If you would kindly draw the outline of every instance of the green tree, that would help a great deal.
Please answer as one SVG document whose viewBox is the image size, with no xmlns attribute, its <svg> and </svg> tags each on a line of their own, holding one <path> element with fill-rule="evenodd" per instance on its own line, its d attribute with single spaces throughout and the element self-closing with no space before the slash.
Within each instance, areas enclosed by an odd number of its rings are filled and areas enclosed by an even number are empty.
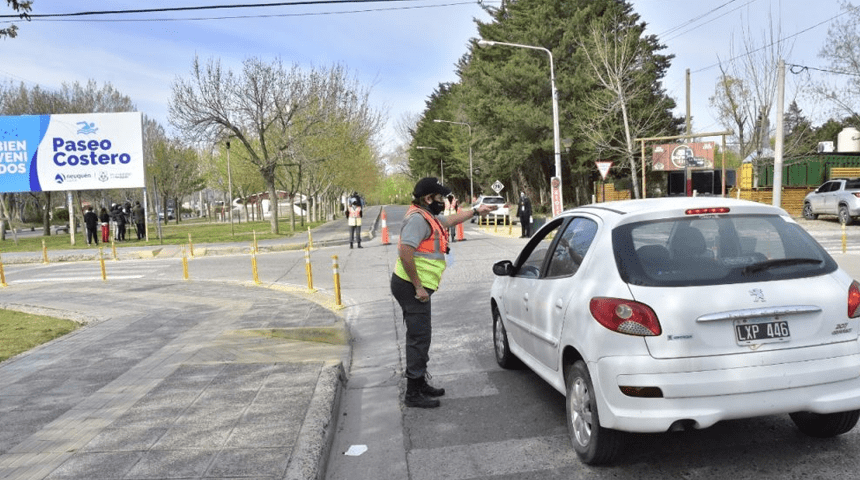
<svg viewBox="0 0 860 480">
<path fill-rule="evenodd" d="M 562 153 L 562 173 L 565 197 L 569 203 L 579 204 L 591 201 L 591 181 L 596 174 L 595 160 L 617 160 L 616 164 L 625 166 L 618 174 L 635 176 L 626 157 L 604 158 L 608 146 L 629 146 L 628 137 L 676 133 L 681 122 L 670 115 L 675 103 L 662 90 L 661 82 L 673 57 L 657 53 L 664 48 L 654 36 L 643 36 L 644 26 L 628 1 L 619 0 L 574 0 L 563 2 L 551 0 L 522 0 L 514 2 L 503 2 L 500 7 L 485 7 L 494 19 L 490 23 L 477 22 L 482 39 L 547 48 L 552 51 L 560 114 L 560 136 L 571 140 L 570 150 Z M 554 173 L 554 154 L 549 56 L 540 51 L 506 46 L 479 48 L 474 44 L 469 55 L 461 61 L 460 74 L 463 86 L 463 106 L 468 118 L 477 126 L 475 143 L 482 156 L 492 161 L 481 162 L 481 169 L 528 192 L 536 192 L 541 199 L 548 198 L 549 179 Z M 619 97 L 601 82 L 584 49 L 594 47 L 593 31 L 625 35 L 635 48 L 635 62 L 627 65 L 637 96 L 626 100 L 629 125 L 642 125 L 636 130 L 625 131 L 623 111 L 601 109 L 611 94 Z M 600 125 L 600 136 L 586 135 L 587 125 Z"/>
</svg>

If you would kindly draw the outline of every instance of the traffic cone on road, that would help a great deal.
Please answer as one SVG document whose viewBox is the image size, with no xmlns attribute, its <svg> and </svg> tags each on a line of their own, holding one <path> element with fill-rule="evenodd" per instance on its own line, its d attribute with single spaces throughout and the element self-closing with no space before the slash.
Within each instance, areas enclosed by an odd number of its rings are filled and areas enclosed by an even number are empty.
<svg viewBox="0 0 860 480">
<path fill-rule="evenodd" d="M 463 241 L 465 240 L 464 235 L 464 230 L 463 223 L 459 223 L 456 227 L 456 241 Z"/>
<path fill-rule="evenodd" d="M 382 235 L 382 245 L 386 245 L 390 244 L 389 234 L 387 224 L 387 219 L 386 214 L 383 207 L 381 213 Z"/>
</svg>

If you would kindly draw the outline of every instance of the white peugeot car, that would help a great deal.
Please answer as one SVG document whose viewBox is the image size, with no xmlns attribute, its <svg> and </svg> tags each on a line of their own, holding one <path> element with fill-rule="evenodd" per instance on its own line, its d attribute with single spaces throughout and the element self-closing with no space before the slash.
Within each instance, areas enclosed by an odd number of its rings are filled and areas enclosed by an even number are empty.
<svg viewBox="0 0 860 480">
<path fill-rule="evenodd" d="M 859 286 L 784 210 L 758 203 L 712 197 L 620 201 L 579 207 L 553 218 L 535 234 L 514 262 L 506 260 L 495 264 L 491 303 L 496 360 L 505 369 L 523 362 L 566 397 L 567 421 L 573 447 L 584 463 L 609 463 L 621 450 L 625 432 L 658 432 L 708 427 L 722 420 L 787 413 L 802 432 L 815 437 L 831 437 L 852 430 L 860 416 L 860 348 L 858 341 Z"/>
</svg>

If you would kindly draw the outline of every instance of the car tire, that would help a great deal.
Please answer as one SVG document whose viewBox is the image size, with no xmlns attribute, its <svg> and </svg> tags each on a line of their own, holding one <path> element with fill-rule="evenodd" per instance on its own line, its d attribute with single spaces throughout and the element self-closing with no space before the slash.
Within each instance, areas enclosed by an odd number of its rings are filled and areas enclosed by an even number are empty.
<svg viewBox="0 0 860 480">
<path fill-rule="evenodd" d="M 624 436 L 623 432 L 600 427 L 599 414 L 592 381 L 590 375 L 584 362 L 580 360 L 575 362 L 568 370 L 566 377 L 566 408 L 568 429 L 573 448 L 582 462 L 589 465 L 596 465 L 610 463 L 621 451 L 623 447 Z"/>
<path fill-rule="evenodd" d="M 839 206 L 838 216 L 840 223 L 847 226 L 853 224 L 853 219 L 849 213 L 848 207 L 844 206 Z"/>
<path fill-rule="evenodd" d="M 802 213 L 804 218 L 808 220 L 816 220 L 818 217 L 818 215 L 813 213 L 812 210 L 811 204 L 805 202 Z"/>
<path fill-rule="evenodd" d="M 498 308 L 494 306 L 492 310 L 493 318 L 493 334 L 495 358 L 499 366 L 505 369 L 515 369 L 522 366 L 520 360 L 511 352 L 506 330 L 502 321 Z"/>
<path fill-rule="evenodd" d="M 832 413 L 828 414 L 820 414 L 809 412 L 799 412 L 791 413 L 790 417 L 801 432 L 809 436 L 817 438 L 829 438 L 846 433 L 855 427 L 860 417 L 860 410 L 852 410 L 852 411 Z"/>
</svg>

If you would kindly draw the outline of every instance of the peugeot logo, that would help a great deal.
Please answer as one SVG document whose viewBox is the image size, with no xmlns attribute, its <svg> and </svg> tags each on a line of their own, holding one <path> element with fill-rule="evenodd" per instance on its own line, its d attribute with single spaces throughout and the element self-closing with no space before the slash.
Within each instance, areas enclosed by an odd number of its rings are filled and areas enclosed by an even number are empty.
<svg viewBox="0 0 860 480">
<path fill-rule="evenodd" d="M 753 289 L 749 290 L 749 294 L 754 297 L 754 302 L 766 302 L 763 291 L 758 288 Z"/>
</svg>

